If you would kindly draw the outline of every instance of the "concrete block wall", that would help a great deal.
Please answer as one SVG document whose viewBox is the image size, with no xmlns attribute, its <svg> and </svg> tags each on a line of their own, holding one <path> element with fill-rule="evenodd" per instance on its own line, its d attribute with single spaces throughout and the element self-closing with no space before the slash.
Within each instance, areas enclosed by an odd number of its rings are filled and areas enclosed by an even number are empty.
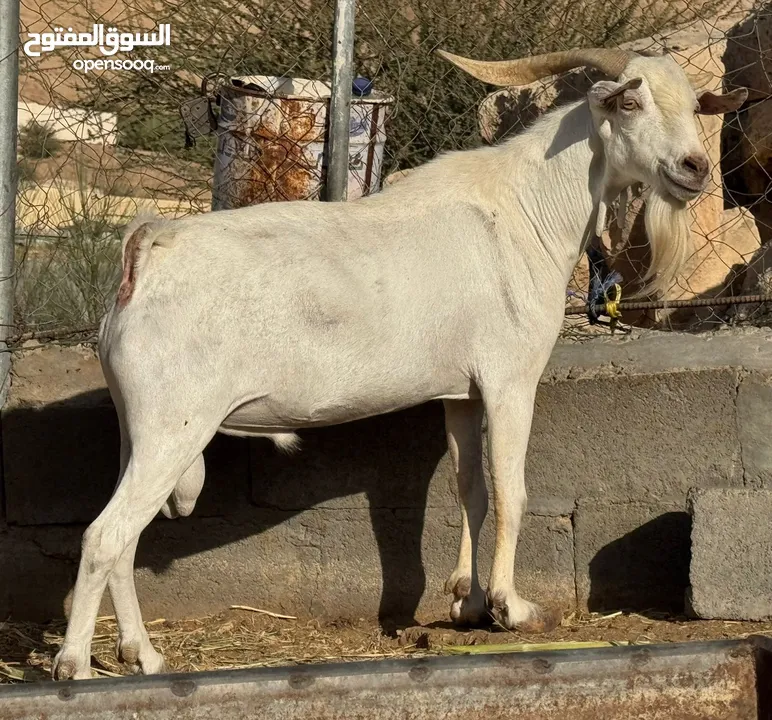
<svg viewBox="0 0 772 720">
<path fill-rule="evenodd" d="M 698 489 L 689 494 L 689 509 L 692 520 L 692 559 L 690 569 L 690 585 L 687 602 L 689 612 L 698 617 L 737 620 L 762 620 L 772 618 L 772 490 L 751 487 Z"/>
<path fill-rule="evenodd" d="M 540 386 L 526 468 L 529 503 L 516 561 L 516 576 L 523 595 L 569 609 L 682 609 L 689 579 L 690 525 L 686 499 L 691 488 L 766 486 L 772 478 L 772 454 L 768 442 L 772 428 L 772 331 L 724 331 L 709 336 L 653 334 L 558 345 Z M 137 558 L 137 585 L 145 617 L 177 617 L 217 611 L 231 604 L 247 604 L 303 616 L 387 618 L 398 621 L 443 619 L 449 604 L 442 587 L 454 564 L 460 528 L 455 481 L 446 449 L 440 402 L 343 426 L 302 432 L 303 451 L 287 458 L 265 441 L 217 437 L 206 451 L 207 483 L 192 518 L 170 521 L 158 518 L 143 535 Z M 0 614 L 39 620 L 61 616 L 75 576 L 81 533 L 110 497 L 118 467 L 117 423 L 95 356 L 85 349 L 51 348 L 17 357 L 10 401 L 2 416 L 5 511 L 0 524 Z M 481 572 L 487 577 L 493 546 L 493 522 L 487 518 L 481 544 Z"/>
</svg>

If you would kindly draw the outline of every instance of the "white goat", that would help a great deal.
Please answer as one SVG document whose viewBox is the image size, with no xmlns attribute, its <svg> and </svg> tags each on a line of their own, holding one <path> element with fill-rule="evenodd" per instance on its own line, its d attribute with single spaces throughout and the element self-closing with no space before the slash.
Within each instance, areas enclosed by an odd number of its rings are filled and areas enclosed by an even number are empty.
<svg viewBox="0 0 772 720">
<path fill-rule="evenodd" d="M 190 514 L 205 477 L 202 451 L 216 433 L 271 437 L 280 448 L 293 445 L 297 429 L 341 423 L 437 399 L 444 400 L 448 442 L 458 478 L 463 525 L 458 562 L 447 583 L 453 621 L 475 624 L 489 613 L 505 627 L 536 631 L 553 627 L 560 617 L 521 598 L 513 585 L 515 547 L 526 502 L 524 463 L 537 384 L 562 326 L 566 282 L 611 200 L 634 182 L 652 187 L 645 220 L 652 248 L 649 289 L 667 288 L 688 254 L 687 203 L 705 190 L 709 164 L 698 137 L 694 114 L 728 112 L 743 103 L 745 90 L 722 96 L 695 93 L 681 69 L 670 57 L 644 57 L 616 50 L 593 49 L 501 62 L 474 61 L 443 53 L 445 57 L 480 80 L 499 85 L 519 85 L 575 67 L 592 66 L 613 79 L 596 83 L 583 101 L 554 110 L 521 135 L 500 146 L 444 155 L 384 192 L 349 204 L 298 202 L 270 204 L 176 220 L 134 223 L 125 236 L 122 287 L 100 330 L 100 358 L 120 420 L 122 449 L 118 485 L 106 508 L 86 531 L 67 633 L 52 672 L 57 679 L 90 677 L 90 643 L 102 593 L 108 584 L 119 626 L 118 657 L 147 674 L 165 668 L 144 630 L 132 577 L 137 538 L 161 508 L 169 516 Z M 487 595 L 477 577 L 477 543 L 488 501 L 481 468 L 481 422 L 487 413 L 490 468 L 495 495 L 496 542 Z"/>
</svg>

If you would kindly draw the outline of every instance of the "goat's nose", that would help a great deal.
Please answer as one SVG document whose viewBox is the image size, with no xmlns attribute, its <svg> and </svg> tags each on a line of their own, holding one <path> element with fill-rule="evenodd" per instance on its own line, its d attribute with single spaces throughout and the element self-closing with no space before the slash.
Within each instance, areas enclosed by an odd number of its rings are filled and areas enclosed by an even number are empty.
<svg viewBox="0 0 772 720">
<path fill-rule="evenodd" d="M 707 156 L 703 154 L 695 154 L 697 153 L 688 155 L 683 159 L 682 163 L 684 170 L 698 180 L 703 181 L 706 179 L 709 173 L 709 162 Z"/>
</svg>

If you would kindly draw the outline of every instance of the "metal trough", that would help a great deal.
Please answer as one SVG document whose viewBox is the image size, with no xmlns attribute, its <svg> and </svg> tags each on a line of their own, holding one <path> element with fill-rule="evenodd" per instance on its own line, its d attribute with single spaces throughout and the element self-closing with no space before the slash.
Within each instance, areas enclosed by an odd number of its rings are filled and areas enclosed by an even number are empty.
<svg viewBox="0 0 772 720">
<path fill-rule="evenodd" d="M 747 640 L 608 648 L 602 649 L 446 657 L 300 666 L 14 686 L 0 687 L 0 718 L 4 720 L 205 720 L 440 720 L 495 720 L 506 717 L 521 720 L 715 720 L 772 720 L 772 640 L 755 636 Z"/>
</svg>

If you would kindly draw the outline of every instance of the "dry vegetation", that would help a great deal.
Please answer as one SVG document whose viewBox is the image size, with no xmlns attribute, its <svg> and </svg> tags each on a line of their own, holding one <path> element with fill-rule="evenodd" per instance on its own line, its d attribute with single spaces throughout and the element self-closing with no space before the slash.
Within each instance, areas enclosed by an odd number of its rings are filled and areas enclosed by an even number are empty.
<svg viewBox="0 0 772 720">
<path fill-rule="evenodd" d="M 486 644 L 509 644 L 516 650 L 520 644 L 606 641 L 615 644 L 641 644 L 745 637 L 752 634 L 772 634 L 772 623 L 697 621 L 654 614 L 571 614 L 551 633 L 541 636 L 528 636 L 502 630 L 459 632 L 442 622 L 406 629 L 395 637 L 387 636 L 375 625 L 366 621 L 329 623 L 272 617 L 259 612 L 231 609 L 215 616 L 175 622 L 159 619 L 146 623 L 152 642 L 164 655 L 171 670 L 187 672 L 337 661 L 352 661 L 439 654 L 455 651 L 462 645 L 469 650 L 482 650 Z M 60 621 L 44 625 L 16 622 L 0 623 L 0 682 L 31 682 L 48 680 L 52 658 L 62 641 L 66 623 Z M 125 675 L 126 669 L 116 662 L 114 652 L 116 625 L 113 617 L 105 617 L 98 620 L 92 651 L 92 667 L 98 676 Z"/>
<path fill-rule="evenodd" d="M 19 167 L 21 186 L 17 208 L 21 232 L 17 286 L 19 332 L 53 327 L 64 328 L 93 321 L 114 283 L 102 260 L 109 255 L 101 240 L 119 234 L 120 227 L 137 212 L 149 210 L 171 217 L 209 210 L 215 145 L 213 136 L 199 139 L 195 147 L 185 148 L 179 104 L 199 94 L 201 77 L 262 73 L 329 79 L 333 0 L 253 0 L 159 1 L 155 0 L 21 0 L 22 34 L 45 31 L 56 25 L 87 31 L 92 23 L 114 24 L 132 32 L 172 22 L 171 46 L 138 50 L 132 55 L 171 66 L 171 72 L 78 72 L 71 67 L 75 59 L 92 56 L 88 50 L 64 47 L 38 58 L 21 56 L 20 100 L 61 108 L 71 107 L 116 114 L 117 145 L 55 140 L 42 125 L 22 129 Z M 516 3 L 487 0 L 419 0 L 395 3 L 358 0 L 355 71 L 374 80 L 376 89 L 394 96 L 383 174 L 417 165 L 443 151 L 479 145 L 476 106 L 487 90 L 482 84 L 462 76 L 432 54 L 440 46 L 480 57 L 509 57 L 577 46 L 614 45 L 703 17 L 728 13 L 752 0 L 623 0 L 603 4 L 560 0 L 545 6 L 544 0 L 526 0 Z M 98 215 L 101 233 L 89 248 L 82 231 Z M 92 292 L 84 281 L 95 278 Z"/>
</svg>

